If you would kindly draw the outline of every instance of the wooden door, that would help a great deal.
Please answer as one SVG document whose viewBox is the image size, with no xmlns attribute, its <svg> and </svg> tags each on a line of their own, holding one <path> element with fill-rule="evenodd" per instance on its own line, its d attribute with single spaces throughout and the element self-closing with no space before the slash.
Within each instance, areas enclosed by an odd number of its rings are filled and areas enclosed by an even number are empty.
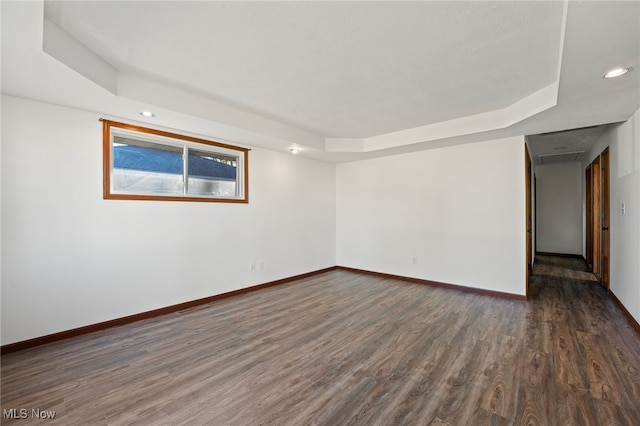
<svg viewBox="0 0 640 426">
<path fill-rule="evenodd" d="M 528 150 L 525 144 L 525 167 L 526 173 L 525 186 L 526 208 L 526 264 L 527 262 L 526 271 L 526 295 L 528 298 L 529 292 L 529 278 L 531 274 L 532 262 L 533 262 L 532 253 L 532 207 L 531 190 L 532 178 L 531 161 Z"/>
<path fill-rule="evenodd" d="M 592 173 L 592 167 L 590 164 L 585 171 L 585 211 L 586 215 L 585 236 L 585 251 L 587 264 L 592 271 L 593 269 L 593 227 L 594 229 L 593 220 L 593 203 L 592 194 L 593 190 Z"/>
<path fill-rule="evenodd" d="M 601 252 L 600 248 L 601 234 L 601 200 L 600 187 L 601 189 L 600 174 L 601 170 L 600 165 L 600 157 L 597 157 L 593 162 L 591 166 L 592 195 L 592 238 L 593 236 L 592 246 L 593 266 L 592 271 L 599 279 L 601 276 Z"/>
<path fill-rule="evenodd" d="M 600 175 L 601 211 L 600 250 L 600 270 L 601 282 L 604 287 L 609 289 L 610 253 L 610 195 L 609 156 L 609 150 L 607 147 L 600 156 L 600 165 L 601 171 Z"/>
</svg>

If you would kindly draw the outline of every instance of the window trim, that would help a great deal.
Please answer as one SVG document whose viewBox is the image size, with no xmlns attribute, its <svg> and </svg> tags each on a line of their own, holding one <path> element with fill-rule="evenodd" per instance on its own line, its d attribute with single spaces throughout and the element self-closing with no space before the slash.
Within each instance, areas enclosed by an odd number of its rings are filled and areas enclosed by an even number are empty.
<svg viewBox="0 0 640 426">
<path fill-rule="evenodd" d="M 248 155 L 249 149 L 228 144 L 165 131 L 136 125 L 113 121 L 101 118 L 100 120 L 103 124 L 103 199 L 132 200 L 175 201 L 211 202 L 234 203 L 248 203 L 249 188 L 248 183 Z M 237 197 L 212 197 L 181 195 L 162 195 L 114 193 L 111 189 L 112 152 L 112 128 L 141 133 L 146 137 L 153 138 L 155 136 L 213 147 L 217 147 L 239 152 L 238 171 L 239 175 L 238 184 L 241 189 L 241 195 Z M 154 143 L 163 143 L 161 140 Z"/>
</svg>

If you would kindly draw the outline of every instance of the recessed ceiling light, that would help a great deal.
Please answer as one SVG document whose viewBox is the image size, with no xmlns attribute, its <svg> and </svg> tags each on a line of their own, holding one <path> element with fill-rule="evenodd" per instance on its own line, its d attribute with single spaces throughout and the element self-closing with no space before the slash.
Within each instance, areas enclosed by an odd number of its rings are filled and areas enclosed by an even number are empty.
<svg viewBox="0 0 640 426">
<path fill-rule="evenodd" d="M 628 68 L 616 68 L 609 71 L 602 77 L 606 78 L 613 78 L 621 76 L 625 74 L 630 71 L 631 68 L 626 67 Z"/>
<path fill-rule="evenodd" d="M 293 154 L 297 154 L 299 152 L 297 148 L 291 148 L 290 151 Z"/>
<path fill-rule="evenodd" d="M 139 113 L 141 115 L 148 118 L 156 116 L 155 115 L 155 114 L 149 111 L 143 111 Z"/>
</svg>

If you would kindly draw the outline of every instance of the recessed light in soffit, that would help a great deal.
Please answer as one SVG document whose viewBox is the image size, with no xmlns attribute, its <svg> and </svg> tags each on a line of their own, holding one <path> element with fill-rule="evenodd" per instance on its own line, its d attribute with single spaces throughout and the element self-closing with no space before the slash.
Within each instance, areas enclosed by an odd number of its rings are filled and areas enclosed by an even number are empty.
<svg viewBox="0 0 640 426">
<path fill-rule="evenodd" d="M 630 66 L 625 68 L 616 68 L 609 71 L 603 75 L 603 77 L 609 79 L 609 78 L 613 78 L 621 76 L 629 72 L 631 70 Z"/>
</svg>

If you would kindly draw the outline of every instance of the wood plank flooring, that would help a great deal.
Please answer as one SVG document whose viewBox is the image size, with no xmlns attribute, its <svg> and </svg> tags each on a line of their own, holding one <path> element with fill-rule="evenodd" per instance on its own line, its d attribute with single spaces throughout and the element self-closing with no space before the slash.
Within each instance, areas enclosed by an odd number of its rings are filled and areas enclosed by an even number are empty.
<svg viewBox="0 0 640 426">
<path fill-rule="evenodd" d="M 11 408 L 28 410 L 28 419 L 2 419 L 2 424 L 125 425 L 416 425 L 439 424 L 462 425 L 565 425 L 640 425 L 640 337 L 598 284 L 533 276 L 531 283 L 532 300 L 525 303 L 337 270 L 279 286 L 268 288 L 175 313 L 2 356 L 1 401 L 4 415 Z M 56 411 L 55 419 L 46 421 L 31 417 L 33 409 Z"/>
<path fill-rule="evenodd" d="M 533 266 L 532 275 L 540 276 L 553 279 L 556 278 L 565 280 L 599 282 L 598 278 L 594 274 L 589 271 L 586 263 L 583 259 L 564 257 L 544 255 L 537 254 L 535 258 L 535 263 Z"/>
</svg>

